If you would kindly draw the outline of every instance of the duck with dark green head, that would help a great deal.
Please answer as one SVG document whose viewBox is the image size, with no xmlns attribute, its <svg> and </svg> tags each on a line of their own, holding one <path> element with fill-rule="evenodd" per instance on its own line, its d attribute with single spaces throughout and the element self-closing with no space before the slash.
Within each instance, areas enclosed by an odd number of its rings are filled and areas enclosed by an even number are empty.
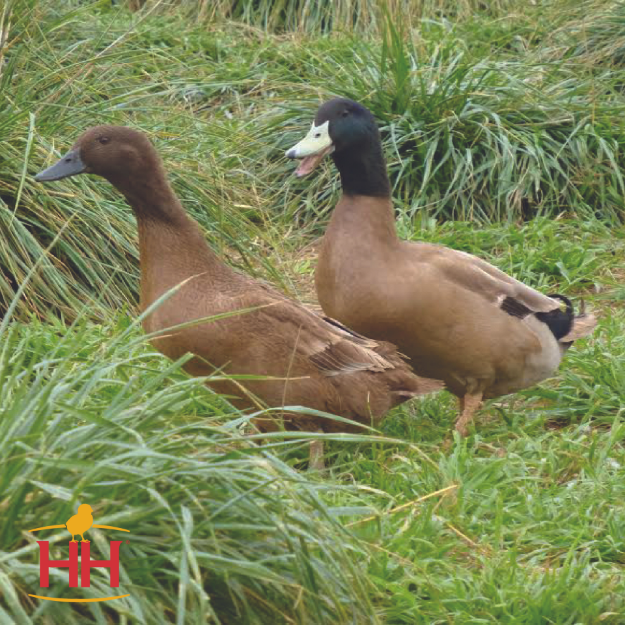
<svg viewBox="0 0 625 625">
<path fill-rule="evenodd" d="M 371 111 L 350 99 L 337 98 L 320 105 L 309 133 L 285 155 L 302 161 L 296 172 L 299 177 L 310 174 L 326 155 L 330 155 L 340 174 L 343 193 L 333 212 L 320 249 L 315 279 L 318 298 L 325 313 L 367 336 L 396 344 L 418 374 L 444 381 L 448 389 L 460 399 L 460 414 L 455 426 L 463 436 L 483 400 L 522 390 L 553 375 L 571 342 L 592 333 L 597 321 L 593 315 L 575 315 L 569 301 L 561 295 L 547 296 L 513 278 L 478 257 L 440 245 L 403 241 L 397 236 L 388 176 L 379 130 Z"/>
</svg>

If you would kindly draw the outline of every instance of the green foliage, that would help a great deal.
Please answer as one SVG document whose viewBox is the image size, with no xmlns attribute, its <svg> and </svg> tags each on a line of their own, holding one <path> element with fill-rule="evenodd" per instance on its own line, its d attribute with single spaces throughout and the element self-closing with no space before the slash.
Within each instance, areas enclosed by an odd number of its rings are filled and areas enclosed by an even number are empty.
<svg viewBox="0 0 625 625">
<path fill-rule="evenodd" d="M 609 0 L 586 0 L 569 7 L 571 11 L 567 20 L 550 34 L 546 51 L 552 56 L 564 57 L 584 64 L 589 69 L 597 68 L 601 72 L 608 68 L 622 68 L 625 63 L 625 7 L 622 3 Z"/>
<path fill-rule="evenodd" d="M 162 137 L 159 146 L 166 158 L 174 151 L 169 167 L 177 190 L 188 208 L 210 232 L 219 229 L 218 247 L 227 243 L 240 254 L 242 264 L 249 267 L 248 256 L 257 231 L 245 216 L 245 207 L 262 207 L 256 181 L 248 172 L 242 148 L 224 154 L 224 143 L 250 146 L 249 132 L 220 123 L 212 124 L 191 115 L 190 104 L 196 96 L 196 70 L 204 64 L 207 50 L 219 60 L 219 47 L 212 36 L 198 33 L 193 38 L 171 37 L 171 31 L 183 27 L 181 22 L 166 16 L 158 20 L 159 27 L 134 35 L 132 18 L 118 12 L 115 28 L 102 28 L 111 16 L 86 6 L 56 17 L 50 5 L 21 6 L 12 12 L 22 20 L 6 20 L 16 38 L 8 52 L 1 79 L 3 104 L 0 108 L 0 181 L 0 216 L 4 234 L 0 247 L 0 309 L 11 301 L 15 289 L 55 235 L 63 228 L 63 232 L 28 289 L 27 309 L 44 315 L 51 306 L 68 316 L 86 300 L 91 300 L 94 314 L 104 310 L 93 298 L 104 292 L 104 304 L 115 307 L 134 299 L 137 286 L 136 226 L 124 201 L 108 185 L 79 179 L 47 189 L 32 183 L 30 175 L 66 151 L 82 130 L 95 123 L 138 123 L 153 136 Z M 189 64 L 182 73 L 175 57 L 183 40 L 189 54 Z M 222 205 L 240 205 L 240 210 L 222 211 Z M 146 83 L 146 74 L 159 77 Z M 216 86 L 215 94 L 227 88 Z M 170 117 L 171 106 L 178 111 Z M 28 30 L 20 32 L 22 22 Z M 245 192 L 235 194 L 237 186 Z"/>
<path fill-rule="evenodd" d="M 395 197 L 407 205 L 409 212 L 424 211 L 435 217 L 484 221 L 521 219 L 543 214 L 575 213 L 583 217 L 598 216 L 618 223 L 623 217 L 622 134 L 620 129 L 625 108 L 617 87 L 623 77 L 618 71 L 605 75 L 599 83 L 594 75 L 584 75 L 577 67 L 560 63 L 540 63 L 530 57 L 520 61 L 511 57 L 477 60 L 463 49 L 463 43 L 450 34 L 434 44 L 419 45 L 390 25 L 380 51 L 376 46 L 355 43 L 352 58 L 322 52 L 315 59 L 313 80 L 322 88 L 321 76 L 335 76 L 334 93 L 366 103 L 381 123 Z"/>
</svg>

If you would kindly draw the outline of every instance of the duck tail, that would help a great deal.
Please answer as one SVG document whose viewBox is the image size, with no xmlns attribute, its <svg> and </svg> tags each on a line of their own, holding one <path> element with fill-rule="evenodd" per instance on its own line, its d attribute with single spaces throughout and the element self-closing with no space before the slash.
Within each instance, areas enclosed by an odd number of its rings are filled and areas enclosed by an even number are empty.
<svg viewBox="0 0 625 625">
<path fill-rule="evenodd" d="M 558 299 L 565 303 L 565 310 L 559 307 L 547 312 L 535 312 L 535 317 L 547 325 L 552 333 L 559 342 L 571 332 L 574 326 L 575 315 L 573 306 L 570 300 L 564 296 L 557 294 L 551 294 L 547 297 L 554 299 Z"/>
<path fill-rule="evenodd" d="M 574 317 L 572 326 L 568 333 L 558 341 L 562 343 L 570 343 L 576 340 L 590 335 L 594 330 L 598 321 L 595 315 L 591 313 L 586 313 L 585 301 L 581 299 L 580 309 L 580 313 Z"/>
<path fill-rule="evenodd" d="M 550 294 L 549 298 L 561 300 L 565 305 L 565 309 L 558 308 L 548 312 L 539 312 L 534 314 L 538 319 L 546 323 L 557 340 L 568 347 L 573 341 L 587 336 L 591 334 L 597 324 L 597 318 L 592 314 L 587 314 L 585 310 L 585 302 L 581 300 L 580 314 L 576 315 L 572 304 L 570 300 L 564 296 L 559 294 Z"/>
<path fill-rule="evenodd" d="M 396 406 L 417 397 L 441 391 L 445 389 L 445 383 L 442 381 L 418 376 L 412 374 L 409 376 L 403 376 L 389 385 L 393 404 L 391 405 Z"/>
</svg>

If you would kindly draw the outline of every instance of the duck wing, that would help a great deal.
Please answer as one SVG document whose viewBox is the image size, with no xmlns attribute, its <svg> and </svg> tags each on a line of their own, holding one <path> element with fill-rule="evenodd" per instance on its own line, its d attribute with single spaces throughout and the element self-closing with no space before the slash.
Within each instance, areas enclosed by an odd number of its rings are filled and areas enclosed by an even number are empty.
<svg viewBox="0 0 625 625">
<path fill-rule="evenodd" d="M 248 284 L 249 290 L 242 308 L 260 307 L 258 311 L 264 326 L 274 332 L 279 331 L 282 336 L 292 335 L 297 338 L 297 351 L 308 359 L 318 370 L 326 375 L 336 375 L 361 371 L 379 372 L 400 367 L 410 369 L 404 359 L 400 357 L 395 346 L 389 343 L 372 340 L 357 333 L 335 320 L 318 314 L 305 306 L 290 299 L 271 285 L 264 282 L 250 280 Z"/>
<path fill-rule="evenodd" d="M 332 378 L 342 387 L 347 396 L 357 388 L 365 390 L 373 380 L 367 382 L 363 375 L 373 375 L 380 376 L 379 382 L 384 384 L 385 391 L 376 383 L 377 392 L 387 396 L 391 407 L 418 396 L 442 390 L 445 386 L 442 381 L 417 376 L 392 343 L 371 340 L 349 329 L 334 319 L 322 317 L 300 305 L 290 302 L 286 303 L 281 305 L 262 308 L 261 314 L 270 317 L 273 323 L 279 324 L 283 331 L 297 337 L 294 346 L 299 356 L 305 358 L 310 368 L 325 377 Z M 350 380 L 341 377 L 357 376 Z"/>
<path fill-rule="evenodd" d="M 288 298 L 272 286 L 262 282 L 249 280 L 247 284 L 249 290 L 241 302 L 241 308 L 258 307 L 258 326 L 284 338 L 293 337 L 294 356 L 305 358 L 310 366 L 323 375 L 329 377 L 366 372 L 374 373 L 395 372 L 399 386 L 403 386 L 407 397 L 441 390 L 444 386 L 443 382 L 417 377 L 394 345 L 383 341 L 375 341 L 357 333 L 335 320 L 318 314 L 305 306 Z"/>
<path fill-rule="evenodd" d="M 589 335 L 597 324 L 597 320 L 594 315 L 586 313 L 583 307 L 580 315 L 575 315 L 571 301 L 560 295 L 547 296 L 517 280 L 482 259 L 467 253 L 440 246 L 424 244 L 428 246 L 426 262 L 435 267 L 438 273 L 442 273 L 445 280 L 482 297 L 507 314 L 522 319 L 532 314 L 549 326 L 558 340 L 564 343 Z M 561 302 L 565 302 L 566 310 L 561 310 Z"/>
<path fill-rule="evenodd" d="M 424 261 L 431 265 L 444 275 L 444 279 L 481 296 L 500 308 L 506 298 L 511 298 L 532 312 L 548 312 L 560 307 L 558 301 L 541 293 L 513 278 L 484 260 L 467 253 L 440 246 L 431 246 L 433 249 Z"/>
<path fill-rule="evenodd" d="M 388 344 L 382 344 L 354 333 L 338 322 L 324 318 L 302 306 L 281 297 L 257 311 L 264 326 L 278 332 L 284 337 L 293 336 L 293 348 L 299 356 L 305 357 L 317 370 L 327 376 L 332 376 L 363 371 L 380 372 L 400 367 L 409 367 L 397 354 L 393 358 L 394 348 Z"/>
</svg>

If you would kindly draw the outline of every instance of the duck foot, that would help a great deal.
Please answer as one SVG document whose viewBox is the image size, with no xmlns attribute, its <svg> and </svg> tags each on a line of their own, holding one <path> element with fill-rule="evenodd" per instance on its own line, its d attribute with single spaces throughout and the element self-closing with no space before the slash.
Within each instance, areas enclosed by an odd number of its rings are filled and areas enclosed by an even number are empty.
<svg viewBox="0 0 625 625">
<path fill-rule="evenodd" d="M 323 440 L 314 440 L 310 442 L 309 455 L 309 470 L 319 471 L 323 471 L 325 469 L 324 458 L 324 444 Z"/>
<path fill-rule="evenodd" d="M 468 427 L 473 419 L 475 412 L 481 407 L 483 394 L 481 392 L 476 394 L 468 394 L 460 398 L 460 409 L 461 413 L 456 422 L 455 428 L 459 432 L 460 436 L 465 437 L 468 435 L 469 431 Z"/>
</svg>

